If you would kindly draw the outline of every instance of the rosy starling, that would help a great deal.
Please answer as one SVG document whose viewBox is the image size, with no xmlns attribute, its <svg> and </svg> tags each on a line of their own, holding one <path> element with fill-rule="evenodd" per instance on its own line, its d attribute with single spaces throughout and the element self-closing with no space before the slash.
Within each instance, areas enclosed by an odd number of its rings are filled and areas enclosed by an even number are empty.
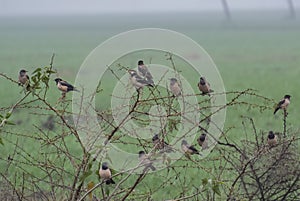
<svg viewBox="0 0 300 201">
<path fill-rule="evenodd" d="M 192 155 L 195 154 L 200 154 L 198 150 L 193 146 L 188 144 L 186 140 L 182 140 L 181 147 L 184 153 Z"/>
<path fill-rule="evenodd" d="M 103 163 L 102 164 L 102 165 L 99 171 L 99 176 L 100 174 L 101 179 L 103 179 L 107 185 L 111 184 L 115 184 L 116 183 L 112 180 L 111 176 L 111 172 L 109 168 L 108 169 L 108 164 L 109 163 L 105 162 Z"/>
<path fill-rule="evenodd" d="M 274 111 L 274 116 L 278 110 L 281 109 L 286 110 L 289 104 L 290 104 L 290 100 L 291 96 L 289 95 L 285 95 L 283 99 L 277 104 Z"/>
<path fill-rule="evenodd" d="M 130 80 L 133 86 L 137 89 L 143 88 L 145 86 L 149 86 L 153 87 L 152 83 L 143 78 L 144 77 L 139 76 L 135 70 L 128 70 L 128 71 L 130 75 Z"/>
<path fill-rule="evenodd" d="M 275 146 L 277 143 L 277 136 L 272 132 L 274 131 L 269 131 L 267 139 L 267 142 L 270 147 Z"/>
<path fill-rule="evenodd" d="M 28 71 L 27 71 L 23 69 L 21 71 L 20 69 L 18 80 L 19 81 L 19 85 L 27 86 L 26 87 L 27 91 L 30 87 L 29 80 L 30 82 L 29 77 L 27 74 Z"/>
<path fill-rule="evenodd" d="M 170 81 L 170 90 L 174 96 L 180 96 L 181 94 L 181 87 L 176 78 L 171 78 Z"/>
<path fill-rule="evenodd" d="M 202 149 L 203 150 L 208 148 L 206 137 L 206 134 L 204 133 L 202 134 L 201 134 L 199 138 L 198 137 L 197 141 L 200 147 L 201 145 Z"/>
<path fill-rule="evenodd" d="M 160 150 L 161 152 L 165 152 L 169 153 L 173 151 L 169 144 L 167 142 L 163 141 L 159 138 L 158 134 L 155 134 L 152 139 L 152 141 L 156 150 Z"/>
<path fill-rule="evenodd" d="M 140 164 L 144 166 L 145 167 L 143 171 L 145 172 L 145 171 L 149 168 L 153 171 L 157 170 L 156 169 L 153 165 L 149 158 L 145 153 L 144 151 L 139 151 L 139 158 Z"/>
<path fill-rule="evenodd" d="M 67 82 L 63 80 L 60 78 L 56 78 L 55 81 L 58 89 L 64 93 L 62 94 L 64 94 L 70 91 L 79 91 L 76 88 Z"/>
<path fill-rule="evenodd" d="M 144 66 L 144 62 L 141 60 L 139 61 L 138 62 L 138 74 L 142 77 L 149 83 L 153 86 L 154 86 L 154 85 L 153 77 L 145 64 Z"/>
<path fill-rule="evenodd" d="M 209 94 L 211 92 L 213 92 L 213 90 L 211 90 L 209 82 L 206 81 L 205 77 L 200 77 L 200 82 L 199 80 L 198 87 L 199 89 L 202 93 L 202 95 Z"/>
</svg>

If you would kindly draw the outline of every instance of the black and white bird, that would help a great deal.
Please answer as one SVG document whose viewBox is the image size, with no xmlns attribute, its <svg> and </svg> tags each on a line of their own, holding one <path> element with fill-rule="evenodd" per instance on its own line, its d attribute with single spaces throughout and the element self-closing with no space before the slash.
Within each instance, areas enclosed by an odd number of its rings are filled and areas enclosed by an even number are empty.
<svg viewBox="0 0 300 201">
<path fill-rule="evenodd" d="M 202 151 L 203 150 L 208 148 L 207 140 L 206 139 L 206 134 L 204 133 L 202 134 L 201 134 L 199 138 L 198 137 L 197 141 L 200 147 L 202 147 Z"/>
<path fill-rule="evenodd" d="M 170 84 L 169 86 L 170 90 L 175 97 L 176 95 L 176 97 L 181 95 L 181 87 L 176 78 L 171 78 L 170 80 Z"/>
<path fill-rule="evenodd" d="M 107 185 L 111 184 L 115 184 L 115 183 L 111 177 L 111 172 L 108 166 L 108 163 L 107 162 L 103 162 L 101 167 L 99 171 L 100 178 L 104 180 Z"/>
<path fill-rule="evenodd" d="M 289 95 L 285 95 L 283 99 L 281 100 L 280 101 L 275 107 L 274 114 L 273 112 L 274 116 L 278 110 L 281 109 L 286 110 L 289 104 L 290 104 L 290 100 L 291 96 Z"/>
<path fill-rule="evenodd" d="M 200 154 L 198 150 L 193 146 L 188 144 L 186 140 L 182 140 L 181 147 L 181 148 L 185 154 L 191 155 L 196 154 Z"/>
<path fill-rule="evenodd" d="M 27 71 L 23 69 L 21 70 L 20 70 L 18 79 L 19 85 L 21 85 L 25 86 L 28 91 L 30 87 L 30 83 L 29 83 L 30 81 L 29 76 L 27 74 L 28 71 Z"/>
<path fill-rule="evenodd" d="M 141 59 L 139 62 L 138 60 L 138 74 L 142 77 L 149 83 L 153 86 L 154 86 L 153 76 L 152 75 L 148 69 L 147 67 Z"/>
<path fill-rule="evenodd" d="M 209 93 L 213 92 L 213 91 L 210 87 L 209 81 L 208 83 L 205 78 L 206 77 L 200 77 L 200 82 L 199 80 L 198 87 L 199 89 L 202 93 L 202 95 L 208 94 L 209 96 Z"/>
<path fill-rule="evenodd" d="M 162 151 L 160 152 L 165 152 L 169 153 L 173 151 L 170 145 L 166 142 L 159 138 L 158 134 L 155 134 L 152 139 L 153 144 L 155 149 L 158 150 Z"/>
<path fill-rule="evenodd" d="M 67 82 L 61 79 L 61 78 L 57 78 L 54 80 L 56 83 L 57 87 L 61 92 L 62 90 L 63 98 L 67 92 L 74 91 L 79 91 L 76 88 Z"/>
<path fill-rule="evenodd" d="M 139 161 L 141 165 L 145 167 L 143 171 L 144 171 L 144 172 L 150 168 L 153 171 L 157 170 L 156 169 L 153 165 L 153 164 L 149 158 L 149 156 L 143 151 L 139 151 Z"/>
<path fill-rule="evenodd" d="M 144 86 L 148 86 L 153 87 L 153 86 L 152 82 L 147 81 L 146 79 L 137 74 L 138 73 L 134 70 L 128 70 L 128 72 L 130 75 L 130 80 L 132 84 L 137 90 L 143 88 Z"/>
<path fill-rule="evenodd" d="M 269 131 L 267 138 L 267 142 L 270 147 L 272 147 L 276 145 L 277 143 L 277 138 L 276 133 L 275 135 L 273 131 Z"/>
</svg>

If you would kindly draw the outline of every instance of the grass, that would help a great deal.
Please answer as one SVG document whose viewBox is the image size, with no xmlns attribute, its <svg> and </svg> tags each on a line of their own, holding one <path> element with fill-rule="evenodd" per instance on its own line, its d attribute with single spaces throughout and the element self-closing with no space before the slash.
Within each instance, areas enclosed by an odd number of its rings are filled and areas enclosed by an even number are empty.
<svg viewBox="0 0 300 201">
<path fill-rule="evenodd" d="M 300 84 L 299 75 L 300 56 L 299 58 L 300 45 L 299 41 L 300 31 L 299 20 L 294 21 L 284 20 L 272 13 L 261 21 L 260 15 L 253 16 L 237 13 L 233 16 L 238 19 L 229 24 L 223 21 L 222 17 L 213 13 L 189 15 L 183 13 L 176 15 L 167 15 L 159 14 L 154 16 L 146 15 L 141 19 L 131 15 L 97 16 L 67 16 L 45 17 L 38 18 L 34 17 L 4 17 L 0 18 L 1 29 L 0 36 L 1 43 L 0 56 L 1 72 L 16 79 L 20 67 L 32 71 L 37 67 L 48 65 L 52 52 L 56 54 L 54 68 L 58 70 L 58 75 L 72 83 L 81 64 L 89 53 L 100 43 L 118 33 L 135 28 L 150 27 L 169 28 L 187 35 L 204 47 L 213 59 L 219 70 L 225 85 L 226 90 L 231 91 L 243 90 L 249 88 L 256 89 L 258 93 L 277 101 L 287 94 L 292 94 L 292 102 L 289 109 L 288 128 L 292 131 L 299 130 L 298 121 L 300 116 L 298 112 L 300 96 L 298 92 Z M 225 129 L 233 127 L 230 137 L 236 140 L 240 139 L 243 131 L 241 115 L 253 117 L 258 129 L 265 132 L 270 130 L 282 131 L 282 121 L 280 115 L 274 117 L 271 109 L 262 113 L 239 106 L 227 108 L 227 116 Z M 37 132 L 32 125 L 40 126 L 46 119 L 45 117 L 36 118 L 35 109 L 18 109 L 12 117 L 13 121 L 21 123 L 17 126 L 8 128 L 12 132 L 20 132 L 24 133 Z M 1 98 L 0 107 L 6 107 L 12 104 L 22 96 L 21 89 L 0 77 L 0 92 Z M 112 89 L 111 77 L 107 76 L 103 79 L 104 95 L 98 97 L 97 106 L 100 110 L 109 107 L 109 95 Z M 163 189 L 158 189 L 153 195 L 153 199 L 161 199 L 164 192 L 167 200 L 170 194 L 176 195 L 172 185 Z M 7 142 L 16 140 L 16 136 L 5 135 L 4 140 L 5 146 L 0 147 L 2 154 L 8 156 L 13 151 Z M 29 152 L 36 153 L 36 158 L 43 151 L 42 147 L 26 146 L 36 141 L 26 139 L 21 145 Z M 167 173 L 165 169 L 152 177 L 153 181 L 142 182 L 142 186 L 147 186 L 151 184 L 159 186 L 160 180 Z M 54 105 L 60 95 L 53 80 L 51 83 L 49 101 Z M 130 56 L 116 61 L 127 67 L 135 67 L 137 59 L 131 59 Z M 181 179 L 190 180 L 184 175 L 200 175 L 199 180 L 191 179 L 198 185 L 205 173 L 199 169 L 194 172 L 184 173 Z M 71 146 L 77 142 L 71 137 L 66 140 L 74 153 L 78 149 Z M 149 54 L 141 53 L 136 53 L 135 58 L 142 56 L 145 61 L 150 61 Z M 199 78 L 191 73 L 186 73 L 190 80 L 196 84 Z M 5 162 L 0 162 L 0 170 L 6 167 Z M 210 167 L 209 161 L 202 165 Z M 137 191 L 143 191 L 143 187 L 138 187 Z M 250 100 L 257 104 L 257 99 Z M 51 133 L 56 136 L 60 133 Z M 133 182 L 132 178 L 127 182 Z M 163 57 L 157 61 L 162 61 Z M 29 172 L 34 170 L 29 168 Z"/>
</svg>

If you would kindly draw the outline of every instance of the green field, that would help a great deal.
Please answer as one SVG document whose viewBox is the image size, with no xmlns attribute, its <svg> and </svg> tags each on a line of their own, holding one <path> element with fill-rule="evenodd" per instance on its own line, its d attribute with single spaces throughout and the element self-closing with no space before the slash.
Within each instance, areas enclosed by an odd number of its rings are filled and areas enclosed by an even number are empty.
<svg viewBox="0 0 300 201">
<path fill-rule="evenodd" d="M 235 13 L 232 22 L 226 22 L 220 13 L 214 13 L 190 14 L 184 13 L 164 15 L 160 13 L 152 15 L 147 14 L 142 17 L 127 14 L 107 16 L 102 15 L 88 16 L 1 17 L 0 46 L 0 72 L 10 77 L 17 79 L 19 69 L 23 68 L 31 72 L 36 68 L 49 65 L 51 55 L 55 52 L 54 69 L 58 70 L 58 75 L 71 83 L 75 80 L 76 74 L 84 60 L 92 50 L 107 39 L 119 33 L 133 29 L 151 27 L 169 29 L 185 34 L 200 44 L 211 56 L 218 68 L 227 91 L 241 91 L 249 88 L 257 90 L 256 93 L 274 100 L 268 102 L 270 108 L 261 112 L 257 109 L 250 109 L 244 106 L 228 107 L 225 128 L 232 128 L 229 137 L 236 142 L 243 137 L 242 115 L 254 118 L 257 130 L 265 132 L 272 130 L 279 132 L 283 130 L 281 115 L 273 116 L 273 105 L 287 93 L 292 96 L 288 112 L 287 128 L 290 133 L 300 132 L 299 120 L 300 96 L 299 91 L 300 81 L 299 77 L 300 73 L 300 19 L 293 20 L 285 19 L 284 14 L 272 13 Z M 46 121 L 47 117 L 44 112 L 30 108 L 18 108 L 10 119 L 18 124 L 12 127 L 8 126 L 1 133 L 5 146 L 0 147 L 1 151 L 1 158 L 6 158 L 14 152 L 11 148 L 16 140 L 23 141 L 21 146 L 28 152 L 39 154 L 45 149 L 38 143 L 34 146 L 28 146 L 36 140 L 9 135 L 9 132 L 26 134 L 39 132 L 34 126 L 40 126 Z M 2 112 L 22 97 L 21 88 L 1 77 L 0 82 L 0 92 L 1 96 L 0 105 Z M 178 196 L 174 189 L 175 184 L 152 192 L 154 200 L 169 199 L 173 196 Z M 137 192 L 142 192 L 150 185 L 159 186 L 161 177 L 164 178 L 165 171 L 156 173 L 138 187 Z M 60 95 L 56 88 L 53 75 L 50 82 L 50 95 L 46 98 L 51 104 L 55 104 Z M 97 108 L 103 110 L 109 107 L 110 96 L 101 96 L 101 100 L 96 101 Z M 112 87 L 109 83 L 111 77 L 105 77 L 103 81 L 103 92 L 109 94 Z M 70 136 L 66 140 L 70 149 L 75 153 L 79 148 L 74 146 L 76 140 Z M 257 98 L 244 96 L 242 100 L 257 104 L 267 104 Z M 192 177 L 183 182 L 193 181 L 195 185 L 199 185 L 204 175 L 199 178 Z M 202 170 L 194 170 L 183 174 L 187 177 L 190 175 L 203 174 Z M 0 160 L 0 172 L 6 169 L 6 161 Z M 127 60 L 127 64 L 135 68 L 136 60 Z M 212 167 L 207 159 L 201 166 Z M 195 87 L 199 78 L 191 75 L 190 79 L 195 81 Z M 59 129 L 50 135 L 59 135 Z M 145 54 L 145 61 L 152 59 Z M 131 178 L 128 183 L 135 181 Z M 27 171 L 34 172 L 34 168 Z M 233 97 L 228 96 L 228 101 Z M 12 168 L 11 173 L 15 172 Z"/>
</svg>

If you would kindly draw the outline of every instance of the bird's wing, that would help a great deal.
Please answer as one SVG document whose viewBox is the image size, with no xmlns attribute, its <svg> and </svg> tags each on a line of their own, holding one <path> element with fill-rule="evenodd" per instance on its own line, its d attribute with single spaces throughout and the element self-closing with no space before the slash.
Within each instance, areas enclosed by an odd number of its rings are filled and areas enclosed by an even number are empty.
<svg viewBox="0 0 300 201">
<path fill-rule="evenodd" d="M 136 81 L 142 84 L 148 85 L 151 84 L 149 81 L 137 75 L 136 77 Z"/>
<path fill-rule="evenodd" d="M 200 152 L 193 146 L 189 146 L 189 150 L 190 148 L 193 152 L 198 153 Z"/>
<path fill-rule="evenodd" d="M 285 99 L 281 100 L 277 105 L 277 107 L 280 107 L 283 103 L 284 105 Z"/>
<path fill-rule="evenodd" d="M 153 77 L 148 69 L 145 65 L 141 66 L 138 66 L 138 69 L 141 75 L 149 80 L 152 80 L 153 78 Z"/>
<path fill-rule="evenodd" d="M 67 88 L 73 90 L 74 88 L 72 85 L 65 81 L 60 81 L 60 84 L 63 86 L 69 87 Z"/>
</svg>

